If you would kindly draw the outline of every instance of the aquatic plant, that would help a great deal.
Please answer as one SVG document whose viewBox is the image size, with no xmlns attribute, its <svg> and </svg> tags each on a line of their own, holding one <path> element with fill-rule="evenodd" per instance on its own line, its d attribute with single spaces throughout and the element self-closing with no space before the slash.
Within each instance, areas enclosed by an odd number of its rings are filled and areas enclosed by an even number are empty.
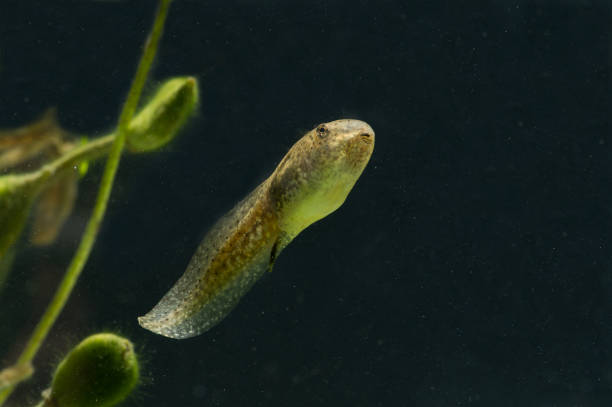
<svg viewBox="0 0 612 407">
<path fill-rule="evenodd" d="M 99 333 L 88 337 L 76 346 L 59 364 L 53 376 L 51 387 L 43 393 L 43 400 L 38 407 L 108 407 L 113 406 L 122 401 L 127 397 L 138 383 L 140 372 L 138 361 L 132 343 L 128 340 L 111 333 Z"/>
<path fill-rule="evenodd" d="M 62 310 L 87 261 L 104 216 L 124 146 L 134 152 L 154 151 L 172 140 L 196 105 L 198 96 L 196 80 L 190 77 L 174 78 L 163 83 L 153 98 L 135 115 L 141 94 L 157 49 L 171 0 L 160 0 L 152 30 L 146 44 L 120 115 L 116 131 L 107 136 L 89 140 L 79 145 L 67 145 L 59 150 L 59 157 L 44 163 L 38 170 L 0 176 L 0 284 L 10 265 L 10 260 L 14 255 L 14 245 L 21 233 L 35 202 L 40 199 L 46 188 L 50 188 L 74 168 L 93 159 L 108 155 L 93 210 L 79 245 L 56 292 L 15 364 L 0 372 L 0 407 L 10 395 L 17 383 L 28 378 L 33 371 L 32 362 L 52 326 Z M 110 334 L 98 334 L 85 340 L 74 349 L 58 367 L 45 405 L 52 399 L 57 406 L 110 406 L 124 398 L 138 379 L 138 369 L 130 342 Z M 20 136 L 17 131 L 13 147 L 9 146 L 0 157 L 5 159 L 5 165 L 13 166 L 38 155 L 50 145 L 64 146 L 61 138 L 35 139 Z M 117 370 L 118 362 L 122 373 L 110 379 L 108 369 Z M 76 374 L 84 365 L 91 374 L 85 376 Z M 90 396 L 99 397 L 99 404 L 91 402 Z M 60 202 L 68 195 L 60 193 Z M 92 360 L 105 360 L 97 365 Z M 112 380 L 112 386 L 107 383 L 106 379 Z M 103 389 L 97 388 L 104 382 Z M 75 392 L 74 387 L 82 388 Z"/>
<path fill-rule="evenodd" d="M 11 174 L 0 177 L 0 228 L 3 232 L 0 236 L 0 259 L 8 251 L 19 236 L 35 200 L 40 199 L 41 191 L 54 187 L 56 182 L 66 175 L 76 171 L 75 166 L 107 154 L 117 137 L 117 131 L 108 135 L 96 139 L 69 150 L 60 157 L 44 165 L 36 171 L 22 174 Z M 195 106 L 198 95 L 195 77 L 179 77 L 168 80 L 161 85 L 152 99 L 131 121 L 127 129 L 126 138 L 128 150 L 143 153 L 157 150 L 172 140 Z M 40 234 L 43 226 L 32 228 Z M 50 204 L 44 205 L 39 204 L 39 208 L 48 208 Z M 48 243 L 50 239 L 44 239 L 43 243 Z M 18 147 L 20 141 L 15 141 Z M 63 209 L 60 204 L 59 211 Z"/>
</svg>

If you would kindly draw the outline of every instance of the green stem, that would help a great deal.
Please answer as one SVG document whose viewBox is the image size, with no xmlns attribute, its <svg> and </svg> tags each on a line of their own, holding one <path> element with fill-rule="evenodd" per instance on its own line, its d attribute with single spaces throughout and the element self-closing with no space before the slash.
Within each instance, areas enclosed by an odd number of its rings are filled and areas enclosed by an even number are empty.
<svg viewBox="0 0 612 407">
<path fill-rule="evenodd" d="M 17 363 L 27 363 L 33 359 L 64 306 L 88 258 L 94 243 L 107 206 L 114 179 L 125 142 L 128 126 L 138 104 L 141 93 L 157 49 L 171 0 L 161 0 L 150 37 L 148 38 L 133 81 L 119 119 L 117 134 L 113 142 L 106 164 L 94 208 L 78 248 L 54 296 L 31 336 L 19 358 Z M 0 407 L 15 387 L 12 386 L 0 392 Z M 66 161 L 64 165 L 69 165 Z"/>
<path fill-rule="evenodd" d="M 38 171 L 43 181 L 45 181 L 49 178 L 86 160 L 92 160 L 106 154 L 114 143 L 116 137 L 116 133 L 112 133 L 112 134 L 94 139 L 84 144 L 70 150 L 57 159 L 45 165 Z"/>
</svg>

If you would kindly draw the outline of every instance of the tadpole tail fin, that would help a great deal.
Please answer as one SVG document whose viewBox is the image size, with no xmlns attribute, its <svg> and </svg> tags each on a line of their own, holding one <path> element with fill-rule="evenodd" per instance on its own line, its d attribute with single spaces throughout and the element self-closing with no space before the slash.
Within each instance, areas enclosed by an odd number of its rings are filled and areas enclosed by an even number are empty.
<svg viewBox="0 0 612 407">
<path fill-rule="evenodd" d="M 260 195 L 267 184 L 265 183 L 256 189 L 227 214 L 209 231 L 191 260 L 184 274 L 149 313 L 137 319 L 140 325 L 144 328 L 161 335 L 172 338 L 181 339 L 198 335 L 208 330 L 222 320 L 236 305 L 242 297 L 270 266 L 273 248 L 278 237 L 275 224 L 269 223 L 270 230 L 264 234 L 265 227 L 261 221 Z M 274 257 L 278 254 L 275 248 Z"/>
<path fill-rule="evenodd" d="M 212 294 L 204 297 L 199 294 L 192 274 L 189 269 L 185 273 L 170 290 L 150 312 L 138 318 L 138 322 L 142 327 L 160 335 L 176 339 L 182 339 L 192 337 L 203 333 L 217 324 L 237 305 L 239 301 L 268 268 L 270 255 L 269 250 L 261 255 L 246 268 L 242 270 L 231 280 Z"/>
</svg>

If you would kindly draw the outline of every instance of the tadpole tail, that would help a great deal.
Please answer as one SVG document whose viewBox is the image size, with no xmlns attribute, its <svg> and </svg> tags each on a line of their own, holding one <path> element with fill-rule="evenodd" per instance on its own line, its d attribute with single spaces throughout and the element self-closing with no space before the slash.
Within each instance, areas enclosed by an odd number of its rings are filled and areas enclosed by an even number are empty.
<svg viewBox="0 0 612 407">
<path fill-rule="evenodd" d="M 221 288 L 209 296 L 203 297 L 198 294 L 195 281 L 198 277 L 195 269 L 188 268 L 185 273 L 151 311 L 137 319 L 140 325 L 144 328 L 160 335 L 176 339 L 182 339 L 192 337 L 203 333 L 217 324 L 237 305 L 240 300 L 258 279 L 265 273 L 270 255 L 269 250 L 256 257 L 250 265 L 241 270 Z"/>
</svg>

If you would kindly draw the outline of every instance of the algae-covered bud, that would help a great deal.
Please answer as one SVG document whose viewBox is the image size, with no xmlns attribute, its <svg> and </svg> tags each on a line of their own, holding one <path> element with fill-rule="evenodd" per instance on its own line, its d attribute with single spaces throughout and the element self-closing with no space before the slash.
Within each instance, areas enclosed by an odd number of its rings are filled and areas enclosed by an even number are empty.
<svg viewBox="0 0 612 407">
<path fill-rule="evenodd" d="M 161 85 L 151 100 L 130 122 L 127 135 L 127 147 L 133 152 L 145 152 L 157 149 L 163 146 L 173 139 L 194 109 L 198 100 L 197 80 L 192 77 L 179 77 L 168 80 Z"/>
<path fill-rule="evenodd" d="M 88 337 L 75 347 L 64 359 L 59 365 L 54 375 L 50 391 L 46 395 L 45 405 L 57 407 L 110 407 L 124 400 L 134 388 L 139 378 L 139 366 L 132 344 L 129 340 L 110 333 L 100 333 Z"/>
</svg>

